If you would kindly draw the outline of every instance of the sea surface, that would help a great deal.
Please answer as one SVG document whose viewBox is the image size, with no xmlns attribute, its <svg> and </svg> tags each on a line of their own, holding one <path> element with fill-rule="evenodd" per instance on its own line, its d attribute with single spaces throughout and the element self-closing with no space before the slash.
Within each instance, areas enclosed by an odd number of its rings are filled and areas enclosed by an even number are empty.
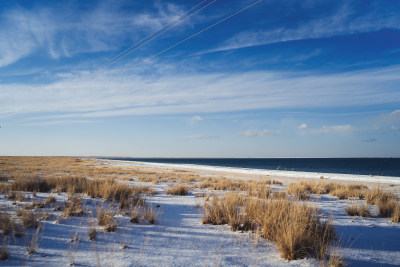
<svg viewBox="0 0 400 267">
<path fill-rule="evenodd" d="M 246 169 L 273 170 L 303 172 L 327 173 L 361 175 L 384 176 L 400 177 L 400 158 L 107 158 L 107 159 L 139 162 L 156 163 L 196 165 L 219 167 L 225 167 Z"/>
</svg>

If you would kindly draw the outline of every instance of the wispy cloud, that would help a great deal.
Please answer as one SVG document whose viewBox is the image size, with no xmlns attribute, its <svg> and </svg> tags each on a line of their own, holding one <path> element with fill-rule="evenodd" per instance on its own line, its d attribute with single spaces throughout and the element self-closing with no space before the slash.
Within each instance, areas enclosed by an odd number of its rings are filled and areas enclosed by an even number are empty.
<svg viewBox="0 0 400 267">
<path fill-rule="evenodd" d="M 299 124 L 301 125 L 297 126 L 297 129 L 304 130 L 304 129 L 308 129 L 309 127 L 307 124 L 303 123 L 304 124 Z"/>
<path fill-rule="evenodd" d="M 355 128 L 350 125 L 335 125 L 333 126 L 323 126 L 320 128 L 313 131 L 311 131 L 315 134 L 335 134 L 333 133 L 342 134 L 348 134 L 353 132 Z"/>
<path fill-rule="evenodd" d="M 273 136 L 281 134 L 281 131 L 277 130 L 248 130 L 243 132 L 242 132 L 238 134 L 238 136 L 247 137 L 256 137 L 269 136 Z"/>
<path fill-rule="evenodd" d="M 400 66 L 351 72 L 338 74 L 315 75 L 311 73 L 301 73 L 258 71 L 226 74 L 211 73 L 187 74 L 172 70 L 168 75 L 152 76 L 139 75 L 150 68 L 153 73 L 157 73 L 157 63 L 147 66 L 127 67 L 93 73 L 81 72 L 59 75 L 52 82 L 39 84 L 0 84 L 0 115 L 7 115 L 45 113 L 57 113 L 61 116 L 80 117 L 101 117 L 126 115 L 199 113 L 281 108 L 303 108 L 361 106 L 400 102 L 400 91 L 396 89 L 400 84 Z"/>
<path fill-rule="evenodd" d="M 195 123 L 203 120 L 203 118 L 201 116 L 197 115 L 192 117 L 189 119 L 189 124 L 195 124 Z"/>
<path fill-rule="evenodd" d="M 396 131 L 400 130 L 400 110 L 394 110 L 394 111 L 387 113 L 382 114 L 379 116 L 373 118 L 373 120 L 374 124 L 373 129 L 377 131 Z"/>
<path fill-rule="evenodd" d="M 349 4 L 345 2 L 337 11 L 329 16 L 325 16 L 322 18 L 318 18 L 295 26 L 288 25 L 284 27 L 271 29 L 267 30 L 249 31 L 240 32 L 224 42 L 214 49 L 204 51 L 208 52 L 224 51 L 267 44 L 291 41 L 309 39 L 323 38 L 341 35 L 375 31 L 387 28 L 400 29 L 400 17 L 395 10 L 385 10 L 385 13 L 377 7 L 373 11 L 355 17 L 353 8 Z"/>
<path fill-rule="evenodd" d="M 390 113 L 384 114 L 381 115 L 381 119 L 388 122 L 400 122 L 400 110 L 396 110 Z"/>
<path fill-rule="evenodd" d="M 44 121 L 32 122 L 26 123 L 26 125 L 33 126 L 39 126 L 44 125 L 42 126 L 49 125 L 62 125 L 81 124 L 96 123 L 99 121 L 91 120 L 47 120 L 49 121 Z"/>
<path fill-rule="evenodd" d="M 0 38 L 0 67 L 9 65 L 40 50 L 46 52 L 51 58 L 69 57 L 78 53 L 90 53 L 120 49 L 121 41 L 128 38 L 130 42 L 135 42 L 144 35 L 159 29 L 180 16 L 183 12 L 182 8 L 176 5 L 158 3 L 154 11 L 128 13 L 114 1 L 103 2 L 86 11 L 69 8 L 61 10 L 54 8 L 37 8 L 30 10 L 20 8 L 4 11 L 0 16 L 0 35 L 7 38 Z M 189 24 L 186 22 L 181 25 Z"/>
</svg>

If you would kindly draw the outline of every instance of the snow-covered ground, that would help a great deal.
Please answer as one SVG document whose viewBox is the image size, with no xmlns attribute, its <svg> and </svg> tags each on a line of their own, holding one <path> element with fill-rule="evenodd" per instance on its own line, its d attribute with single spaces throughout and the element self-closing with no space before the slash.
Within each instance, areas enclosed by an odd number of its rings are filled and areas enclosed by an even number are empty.
<svg viewBox="0 0 400 267">
<path fill-rule="evenodd" d="M 122 212 L 113 217 L 119 224 L 116 232 L 106 233 L 100 226 L 96 226 L 96 209 L 104 204 L 102 199 L 84 198 L 86 215 L 82 217 L 63 218 L 60 211 L 54 211 L 54 207 L 67 201 L 68 195 L 64 193 L 51 195 L 55 196 L 57 202 L 46 207 L 53 215 L 42 222 L 40 231 L 29 229 L 23 238 L 10 237 L 9 246 L 10 258 L 5 261 L 0 261 L 0 266 L 64 266 L 72 264 L 78 266 L 248 266 L 319 266 L 319 262 L 311 258 L 293 261 L 288 261 L 281 258 L 280 253 L 273 244 L 248 232 L 231 232 L 228 226 L 205 225 L 201 223 L 203 198 L 195 196 L 201 189 L 192 190 L 188 196 L 173 196 L 165 194 L 165 189 L 169 187 L 168 183 L 160 183 L 156 185 L 149 183 L 142 183 L 135 181 L 125 181 L 133 185 L 150 185 L 159 192 L 153 196 L 146 197 L 146 202 L 151 204 L 158 214 L 155 225 L 143 220 L 137 224 L 129 222 L 129 216 Z M 348 265 L 355 266 L 400 266 L 400 224 L 392 223 L 386 218 L 364 218 L 348 216 L 345 211 L 346 206 L 361 200 L 342 200 L 326 195 L 312 195 L 311 205 L 317 205 L 326 217 L 332 216 L 340 242 L 339 253 L 343 255 Z M 26 246 L 36 234 L 38 246 L 36 254 L 28 255 Z M 102 164 L 120 166 L 139 165 L 132 162 L 110 161 L 98 160 Z M 7 207 L 10 211 L 16 209 L 12 201 L 0 194 L 0 204 Z M 95 241 L 89 241 L 88 232 L 91 226 L 97 228 L 98 234 Z M 143 168 L 152 168 L 157 167 L 157 171 L 163 168 L 178 168 L 176 166 L 157 164 L 153 166 L 144 163 Z M 25 204 L 34 200 L 45 200 L 51 193 L 40 193 L 25 202 Z M 223 172 L 242 177 L 243 173 L 239 170 L 229 170 L 225 168 Z M 199 168 L 201 174 L 208 173 L 212 175 L 215 169 Z M 75 242 L 70 241 L 75 238 Z"/>
<path fill-rule="evenodd" d="M 89 216 L 66 218 L 62 217 L 61 212 L 54 212 L 53 216 L 42 223 L 38 233 L 38 251 L 28 256 L 26 245 L 37 232 L 30 228 L 23 239 L 15 238 L 9 246 L 10 254 L 9 260 L 0 262 L 0 266 L 67 266 L 72 264 L 78 266 L 97 266 L 99 261 L 101 266 L 318 266 L 317 262 L 312 259 L 305 259 L 291 262 L 281 259 L 279 251 L 270 243 L 262 239 L 256 240 L 254 234 L 235 232 L 230 231 L 228 226 L 202 225 L 201 220 L 201 213 L 202 198 L 195 197 L 196 191 L 187 196 L 173 196 L 163 194 L 167 184 L 160 184 L 153 187 L 159 192 L 146 200 L 159 212 L 155 225 L 142 221 L 138 224 L 130 223 L 128 215 L 121 214 L 114 217 L 119 225 L 116 232 L 106 233 L 97 225 L 98 234 L 95 241 L 89 241 L 88 232 L 91 225 L 95 225 L 96 218 L 95 213 L 97 207 L 103 204 L 101 199 L 84 198 L 85 209 L 89 212 Z M 64 203 L 68 197 L 66 193 L 51 194 L 57 198 L 57 202 L 48 207 L 49 212 L 59 203 Z M 43 200 L 50 194 L 44 193 L 40 193 L 28 201 Z M 0 200 L 2 205 L 12 206 L 12 201 L 6 199 L 2 196 Z M 77 237 L 78 241 L 72 242 L 73 237 Z M 122 249 L 122 243 L 127 247 Z M 92 209 L 94 214 L 90 215 Z"/>
</svg>

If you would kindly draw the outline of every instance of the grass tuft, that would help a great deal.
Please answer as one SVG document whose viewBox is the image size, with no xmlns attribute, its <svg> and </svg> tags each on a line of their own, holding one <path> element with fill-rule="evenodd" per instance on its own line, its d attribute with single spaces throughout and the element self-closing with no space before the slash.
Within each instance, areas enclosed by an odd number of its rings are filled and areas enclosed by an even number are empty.
<svg viewBox="0 0 400 267">
<path fill-rule="evenodd" d="M 173 195 L 177 195 L 184 196 L 188 194 L 189 190 L 190 189 L 186 186 L 180 185 L 176 185 L 178 186 L 175 186 L 166 190 L 165 193 L 168 194 Z"/>
<path fill-rule="evenodd" d="M 358 205 L 354 204 L 346 208 L 346 211 L 349 216 L 356 216 L 367 217 L 371 217 L 371 213 L 369 208 L 367 205 L 363 204 L 364 205 Z"/>
<path fill-rule="evenodd" d="M 334 230 L 330 220 L 322 222 L 319 220 L 316 209 L 296 201 L 284 200 L 273 200 L 269 199 L 264 201 L 248 198 L 236 193 L 230 193 L 221 198 L 214 196 L 211 202 L 205 204 L 204 208 L 205 212 L 202 222 L 212 224 L 229 224 L 232 230 L 250 230 L 256 227 L 260 229 L 261 237 L 269 240 L 275 243 L 281 252 L 282 257 L 289 260 L 301 259 L 309 255 L 313 255 L 319 259 L 326 257 L 329 245 L 335 238 Z"/>
<path fill-rule="evenodd" d="M 98 221 L 98 225 L 103 227 L 106 232 L 112 232 L 116 231 L 117 226 L 117 222 L 113 219 L 113 215 L 111 211 L 110 210 L 106 211 L 102 208 L 100 210 L 99 208 L 97 215 Z"/>
</svg>

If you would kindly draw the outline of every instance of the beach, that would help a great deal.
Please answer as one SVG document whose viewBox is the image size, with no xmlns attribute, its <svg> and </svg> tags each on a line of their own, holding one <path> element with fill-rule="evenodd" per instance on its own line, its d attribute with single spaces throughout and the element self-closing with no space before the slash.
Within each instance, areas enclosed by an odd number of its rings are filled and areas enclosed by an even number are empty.
<svg viewBox="0 0 400 267">
<path fill-rule="evenodd" d="M 397 266 L 400 262 L 400 224 L 380 215 L 378 205 L 368 204 L 370 217 L 349 216 L 346 210 L 349 206 L 365 204 L 369 193 L 375 188 L 393 193 L 398 202 L 400 184 L 393 178 L 317 174 L 313 176 L 302 173 L 258 170 L 254 171 L 200 166 L 182 166 L 82 158 L 63 159 L 45 158 L 2 158 L 1 176 L 8 178 L 2 184 L 12 184 L 19 173 L 30 170 L 22 179 L 29 179 L 29 174 L 41 174 L 43 180 L 48 174 L 65 180 L 82 175 L 80 179 L 112 181 L 113 185 L 123 184 L 131 188 L 141 188 L 141 196 L 146 204 L 136 209 L 121 207 L 122 199 L 116 200 L 115 196 L 106 198 L 102 195 L 92 196 L 84 188 L 64 191 L 56 186 L 48 192 L 12 191 L 24 195 L 23 199 L 10 198 L 12 186 L 0 194 L 3 219 L 5 210 L 16 224 L 21 220 L 17 214 L 27 206 L 36 203 L 31 209 L 37 216 L 40 227 L 25 228 L 23 237 L 15 237 L 15 229 L 7 235 L 2 230 L 3 246 L 8 252 L 8 259 L 1 262 L 1 266 L 45 265 L 120 266 L 215 266 L 318 266 L 329 263 L 329 257 L 339 258 L 349 266 Z M 284 192 L 288 201 L 298 202 L 318 209 L 317 217 L 320 222 L 329 222 L 336 233 L 336 238 L 330 243 L 326 258 L 322 260 L 311 254 L 292 260 L 285 259 L 276 242 L 263 238 L 259 230 L 232 230 L 230 223 L 218 225 L 204 223 L 205 207 L 217 196 L 222 200 L 226 194 L 237 194 L 256 199 L 261 197 L 252 194 L 251 189 L 258 192 L 261 184 L 267 189 L 268 197 L 264 201 L 281 201 L 272 197 Z M 364 185 L 358 192 L 366 195 L 362 198 L 350 196 L 343 199 L 325 192 L 314 193 L 309 192 L 303 200 L 295 200 L 296 195 L 288 190 L 300 181 L 312 184 L 335 183 L 344 184 L 346 188 L 357 183 Z M 109 232 L 99 224 L 99 210 L 109 212 L 116 228 Z M 74 197 L 80 197 L 82 213 L 66 213 L 64 206 L 71 207 Z M 185 186 L 188 190 L 186 195 L 165 194 L 171 189 L 178 186 Z M 37 244 L 32 254 L 28 249 L 33 240 Z M 93 230 L 97 233 L 94 240 L 90 240 L 88 233 Z M 151 221 L 147 214 L 151 208 L 155 220 Z M 45 203 L 50 196 L 54 198 L 54 202 Z M 135 212 L 140 215 L 133 220 Z"/>
</svg>

